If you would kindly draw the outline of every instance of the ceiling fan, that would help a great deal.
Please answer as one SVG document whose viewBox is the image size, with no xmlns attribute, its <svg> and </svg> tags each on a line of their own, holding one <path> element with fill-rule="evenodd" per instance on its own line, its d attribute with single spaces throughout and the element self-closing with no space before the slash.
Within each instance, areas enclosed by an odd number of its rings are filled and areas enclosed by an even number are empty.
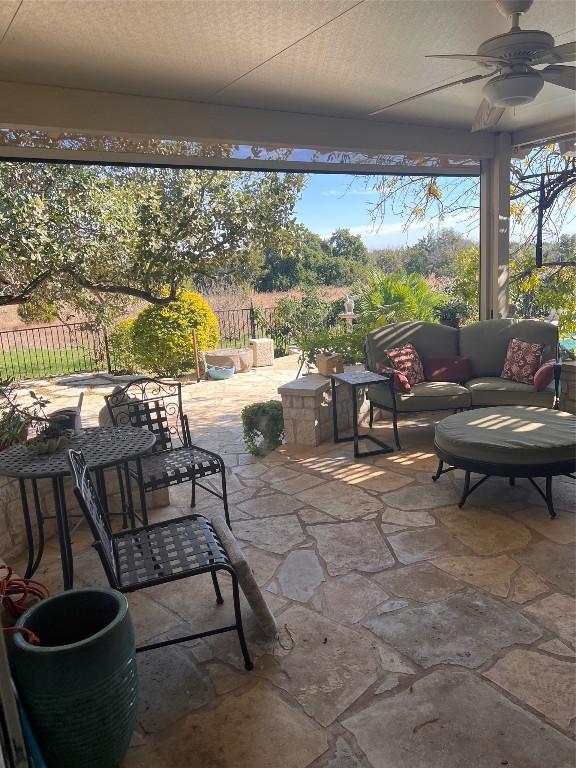
<svg viewBox="0 0 576 768">
<path fill-rule="evenodd" d="M 506 108 L 528 104 L 534 100 L 546 82 L 576 91 L 576 67 L 561 65 L 565 62 L 576 62 L 576 42 L 555 46 L 554 38 L 548 33 L 540 30 L 522 30 L 519 25 L 520 16 L 529 10 L 534 0 L 496 0 L 496 5 L 503 16 L 512 18 L 512 26 L 508 32 L 491 38 L 482 43 L 475 54 L 458 54 L 430 55 L 425 58 L 455 59 L 475 63 L 487 72 L 473 75 L 414 95 L 382 107 L 370 113 L 370 117 L 379 114 L 393 107 L 454 86 L 488 79 L 483 89 L 483 100 L 476 114 L 472 127 L 473 131 L 495 127 Z M 543 64 L 549 65 L 541 70 L 534 67 Z"/>
</svg>

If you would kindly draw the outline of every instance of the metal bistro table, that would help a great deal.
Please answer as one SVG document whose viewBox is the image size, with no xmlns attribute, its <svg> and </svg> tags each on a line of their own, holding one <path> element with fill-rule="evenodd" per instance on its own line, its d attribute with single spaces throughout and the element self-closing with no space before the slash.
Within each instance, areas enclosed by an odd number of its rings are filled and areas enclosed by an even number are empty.
<svg viewBox="0 0 576 768">
<path fill-rule="evenodd" d="M 377 374 L 370 371 L 350 371 L 331 375 L 332 410 L 334 442 L 338 443 L 349 441 L 354 441 L 354 457 L 358 458 L 388 453 L 393 451 L 393 448 L 370 434 L 358 434 L 358 418 L 357 389 L 366 387 L 371 384 L 390 384 L 390 376 Z M 349 385 L 352 395 L 352 406 L 353 436 L 339 437 L 338 428 L 336 394 L 336 382 Z M 377 450 L 359 452 L 359 440 L 368 440 L 379 446 Z"/>
<path fill-rule="evenodd" d="M 53 454 L 36 455 L 23 444 L 14 446 L 0 453 L 0 475 L 17 478 L 19 483 L 28 549 L 28 559 L 25 577 L 30 578 L 38 568 L 44 551 L 44 517 L 41 510 L 38 480 L 51 478 L 55 513 L 60 547 L 64 588 L 69 590 L 73 585 L 73 561 L 64 486 L 64 477 L 70 474 L 67 457 L 69 449 L 80 450 L 84 453 L 89 469 L 95 473 L 97 487 L 108 514 L 104 469 L 117 466 L 124 517 L 129 516 L 133 526 L 135 521 L 128 462 L 135 461 L 137 465 L 138 477 L 142 477 L 141 459 L 155 444 L 155 435 L 146 429 L 129 427 L 117 428 L 105 428 L 95 427 L 86 429 Z M 34 537 L 26 484 L 30 480 L 38 533 L 38 550 L 35 554 Z M 124 472 L 124 482 L 122 481 L 121 466 Z"/>
</svg>

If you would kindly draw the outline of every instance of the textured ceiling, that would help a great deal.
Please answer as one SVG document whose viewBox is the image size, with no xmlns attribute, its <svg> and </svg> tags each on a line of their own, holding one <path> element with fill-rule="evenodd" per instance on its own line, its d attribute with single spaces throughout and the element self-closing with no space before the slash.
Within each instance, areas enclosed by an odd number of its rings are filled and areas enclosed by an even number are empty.
<svg viewBox="0 0 576 768">
<path fill-rule="evenodd" d="M 0 80 L 42 84 L 315 114 L 363 117 L 378 107 L 479 70 L 459 62 L 425 60 L 425 53 L 474 52 L 482 40 L 508 30 L 508 22 L 499 14 L 492 0 L 231 0 L 2 0 L 0 7 Z M 396 122 L 469 127 L 481 98 L 482 83 L 458 87 L 391 109 L 374 119 Z M 534 104 L 507 113 L 499 127 L 517 129 L 575 113 L 576 99 L 568 90 L 547 84 Z M 576 14 L 573 0 L 537 0 L 522 21 L 522 27 L 546 29 L 561 43 L 576 38 Z"/>
</svg>

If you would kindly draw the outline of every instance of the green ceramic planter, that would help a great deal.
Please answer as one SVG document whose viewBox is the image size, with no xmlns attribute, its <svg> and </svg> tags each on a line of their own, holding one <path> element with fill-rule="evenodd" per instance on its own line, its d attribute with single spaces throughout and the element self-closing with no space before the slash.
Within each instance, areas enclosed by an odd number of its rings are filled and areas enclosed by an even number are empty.
<svg viewBox="0 0 576 768">
<path fill-rule="evenodd" d="M 135 724 L 137 701 L 137 680 L 134 633 L 125 596 L 115 590 L 103 588 L 89 588 L 65 592 L 36 604 L 24 614 L 16 623 L 29 629 L 39 637 L 42 645 L 31 645 L 20 634 L 15 637 L 13 658 L 14 674 L 20 694 L 49 768 L 114 768 L 127 750 Z"/>
</svg>

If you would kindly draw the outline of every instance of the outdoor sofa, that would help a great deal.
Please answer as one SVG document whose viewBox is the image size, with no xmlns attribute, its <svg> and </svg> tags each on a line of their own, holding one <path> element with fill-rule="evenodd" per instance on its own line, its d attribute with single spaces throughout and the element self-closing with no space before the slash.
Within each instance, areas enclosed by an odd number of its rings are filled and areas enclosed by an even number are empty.
<svg viewBox="0 0 576 768">
<path fill-rule="evenodd" d="M 509 342 L 512 338 L 543 345 L 541 361 L 558 360 L 558 328 L 551 323 L 533 320 L 496 319 L 477 322 L 457 329 L 437 323 L 414 321 L 385 325 L 370 332 L 366 339 L 366 363 L 370 371 L 377 371 L 378 365 L 387 359 L 386 351 L 411 343 L 426 366 L 427 359 L 460 356 L 466 358 L 470 377 L 462 381 L 425 381 L 413 385 L 409 392 L 398 391 L 392 380 L 389 385 L 381 384 L 368 386 L 367 397 L 370 402 L 370 426 L 372 426 L 375 406 L 391 413 L 397 447 L 400 449 L 397 426 L 398 414 L 429 411 L 458 410 L 477 407 L 522 405 L 552 408 L 557 401 L 560 375 L 560 364 L 554 365 L 554 389 L 549 387 L 537 392 L 533 384 L 522 383 L 501 377 Z"/>
</svg>

